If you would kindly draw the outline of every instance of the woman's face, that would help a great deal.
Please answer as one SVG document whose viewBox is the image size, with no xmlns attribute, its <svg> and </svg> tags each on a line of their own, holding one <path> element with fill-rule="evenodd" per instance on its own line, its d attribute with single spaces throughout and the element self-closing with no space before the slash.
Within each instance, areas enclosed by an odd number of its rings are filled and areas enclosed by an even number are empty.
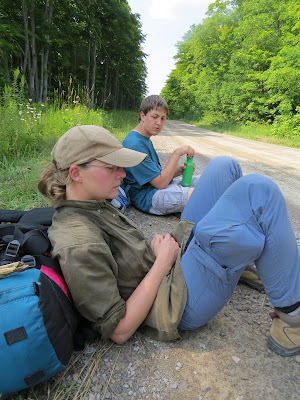
<svg viewBox="0 0 300 400">
<path fill-rule="evenodd" d="M 72 177 L 70 169 L 70 174 L 74 182 L 80 183 L 76 187 L 76 198 L 82 200 L 97 200 L 112 199 L 118 197 L 118 189 L 120 185 L 121 179 L 125 178 L 126 174 L 123 169 L 123 168 L 104 163 L 98 160 L 94 160 L 85 165 L 84 167 L 76 166 L 79 170 L 79 179 Z M 74 198 L 74 190 L 72 196 L 67 196 L 69 199 Z"/>
</svg>

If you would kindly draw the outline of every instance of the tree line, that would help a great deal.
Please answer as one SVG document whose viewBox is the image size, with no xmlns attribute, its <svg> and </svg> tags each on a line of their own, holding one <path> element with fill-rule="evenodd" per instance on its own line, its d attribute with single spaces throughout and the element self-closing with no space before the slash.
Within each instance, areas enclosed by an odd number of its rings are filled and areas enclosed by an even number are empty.
<svg viewBox="0 0 300 400">
<path fill-rule="evenodd" d="M 172 118 L 202 118 L 213 123 L 221 123 L 228 120 L 237 123 L 256 123 L 271 124 L 278 134 L 289 136 L 300 135 L 300 2 L 296 0 L 218 0 L 209 6 L 206 17 L 201 24 L 192 26 L 177 46 L 176 67 L 170 74 L 162 94 L 169 104 Z"/>
<path fill-rule="evenodd" d="M 146 73 L 145 56 L 141 48 L 144 39 L 138 14 L 133 14 L 126 0 L 1 0 L 0 7 L 0 90 L 13 82 L 14 73 L 17 69 L 24 78 L 23 84 L 29 98 L 34 102 L 46 102 L 54 97 L 55 91 L 66 92 L 72 83 L 73 89 L 84 91 L 88 108 L 98 107 L 114 109 L 136 109 L 146 91 L 145 82 Z"/>
</svg>

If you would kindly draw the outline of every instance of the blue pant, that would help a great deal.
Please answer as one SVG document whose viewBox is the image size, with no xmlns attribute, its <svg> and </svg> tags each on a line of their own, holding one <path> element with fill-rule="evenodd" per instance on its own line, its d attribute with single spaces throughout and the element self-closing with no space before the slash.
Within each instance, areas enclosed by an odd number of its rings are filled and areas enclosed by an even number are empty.
<svg viewBox="0 0 300 400">
<path fill-rule="evenodd" d="M 269 298 L 275 307 L 285 307 L 297 303 L 300 299 L 300 255 L 283 196 L 276 184 L 266 177 L 255 174 L 242 177 L 240 166 L 236 161 L 228 157 L 217 157 L 208 164 L 182 214 L 182 218 L 196 222 L 189 245 L 181 260 L 188 291 L 188 298 L 182 319 L 179 325 L 179 330 L 187 330 L 194 329 L 208 322 L 220 311 L 230 298 L 246 265 L 254 261 Z"/>
</svg>

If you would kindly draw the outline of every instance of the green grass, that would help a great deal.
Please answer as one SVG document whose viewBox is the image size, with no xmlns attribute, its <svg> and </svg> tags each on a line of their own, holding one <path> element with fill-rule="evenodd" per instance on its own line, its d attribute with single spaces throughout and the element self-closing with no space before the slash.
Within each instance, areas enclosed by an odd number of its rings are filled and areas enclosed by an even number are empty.
<svg viewBox="0 0 300 400">
<path fill-rule="evenodd" d="M 0 209 L 16 209 L 27 210 L 34 207 L 41 207 L 49 205 L 46 199 L 43 198 L 38 191 L 37 186 L 41 171 L 44 165 L 51 161 L 51 149 L 58 138 L 67 130 L 77 124 L 93 124 L 103 126 L 110 131 L 121 141 L 126 135 L 137 123 L 137 113 L 125 111 L 101 112 L 89 111 L 84 107 L 77 106 L 73 109 L 64 108 L 60 110 L 48 109 L 41 118 L 34 122 L 34 132 L 36 144 L 28 143 L 32 140 L 22 133 L 20 140 L 14 145 L 15 153 L 12 157 L 2 153 L 2 161 L 0 161 Z M 14 132 L 15 137 L 17 136 L 16 132 L 21 132 L 18 118 L 11 121 L 10 129 Z M 33 116 L 29 114 L 29 122 Z"/>
<path fill-rule="evenodd" d="M 0 151 L 0 160 L 5 160 L 12 161 L 26 154 L 26 158 L 35 157 L 46 148 L 50 148 L 63 133 L 77 124 L 88 124 L 103 125 L 103 119 L 102 112 L 90 111 L 85 106 L 77 106 L 73 108 L 63 107 L 57 111 L 54 107 L 42 107 L 42 105 L 18 104 L 14 101 L 11 101 L 8 107 L 4 107 L 0 108 L 0 121 L 1 139 L 2 145 Z"/>
<path fill-rule="evenodd" d="M 23 157 L 13 161 L 2 164 L 0 169 L 1 173 L 0 178 L 0 191 L 1 195 L 0 200 L 0 209 L 16 209 L 27 210 L 34 207 L 41 207 L 49 205 L 37 189 L 37 184 L 43 165 L 50 161 L 50 152 L 45 148 L 45 153 L 35 157 L 29 158 Z"/>
<path fill-rule="evenodd" d="M 121 141 L 123 140 L 127 133 L 131 130 L 137 125 L 138 121 L 138 116 L 136 112 L 131 111 L 121 110 L 122 111 L 117 111 L 105 112 L 103 115 L 103 126 L 111 132 Z"/>
</svg>

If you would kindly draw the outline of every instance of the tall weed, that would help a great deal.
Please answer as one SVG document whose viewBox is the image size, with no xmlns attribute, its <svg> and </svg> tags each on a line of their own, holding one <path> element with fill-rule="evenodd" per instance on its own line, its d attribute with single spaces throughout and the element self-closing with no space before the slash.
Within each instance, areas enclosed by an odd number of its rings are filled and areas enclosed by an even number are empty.
<svg viewBox="0 0 300 400">
<path fill-rule="evenodd" d="M 131 111 L 122 110 L 118 111 L 106 111 L 103 114 L 103 126 L 111 132 L 121 141 L 124 139 L 125 135 L 137 125 L 138 121 L 138 113 Z"/>
<path fill-rule="evenodd" d="M 0 127 L 1 135 L 0 162 L 11 161 L 22 156 L 31 157 L 38 155 L 43 149 L 51 147 L 58 137 L 62 135 L 68 129 L 77 124 L 88 124 L 103 125 L 103 115 L 102 111 L 89 110 L 87 104 L 88 98 L 88 94 L 85 89 L 81 89 L 74 90 L 71 78 L 67 93 L 65 93 L 61 90 L 57 93 L 52 104 L 32 104 L 30 99 L 26 99 L 24 95 L 24 79 L 16 69 L 14 76 L 14 83 L 10 86 L 5 86 L 2 96 L 0 96 Z"/>
<path fill-rule="evenodd" d="M 41 115 L 38 121 L 34 121 L 27 135 L 16 136 L 15 145 L 14 153 L 4 153 L 1 148 L 0 171 L 0 209 L 22 209 L 26 210 L 35 207 L 41 207 L 49 205 L 46 200 L 42 197 L 38 191 L 37 186 L 41 171 L 44 165 L 51 161 L 51 157 L 50 150 L 58 138 L 62 134 L 67 130 L 77 124 L 91 124 L 103 126 L 109 130 L 121 141 L 132 127 L 136 126 L 136 113 L 128 112 L 130 113 L 116 111 L 109 113 L 98 111 L 89 110 L 84 106 L 76 105 L 76 107 L 57 110 L 52 106 L 42 107 L 42 105 L 35 105 L 31 111 L 37 112 L 38 111 Z M 13 132 L 16 135 L 16 125 L 14 125 Z M 33 117 L 27 116 L 26 123 Z M 36 140 L 34 148 L 31 142 Z M 19 108 L 14 108 L 17 113 Z"/>
</svg>

